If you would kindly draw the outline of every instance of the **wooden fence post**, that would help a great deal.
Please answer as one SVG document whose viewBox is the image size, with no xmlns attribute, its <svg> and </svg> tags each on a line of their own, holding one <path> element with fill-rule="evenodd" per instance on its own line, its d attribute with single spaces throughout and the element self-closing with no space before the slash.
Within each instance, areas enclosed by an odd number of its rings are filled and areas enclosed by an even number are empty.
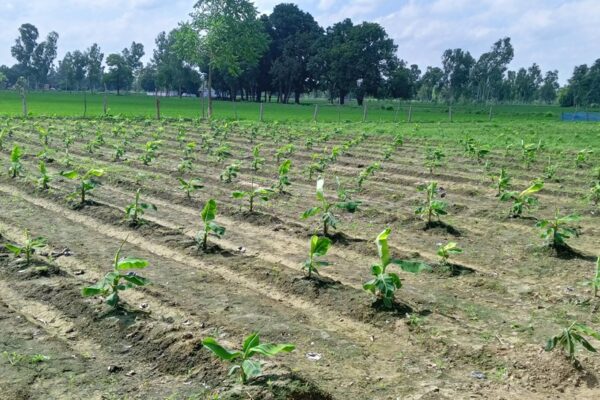
<svg viewBox="0 0 600 400">
<path fill-rule="evenodd" d="M 157 120 L 160 120 L 160 100 L 158 96 L 156 94 L 155 98 L 156 110 L 156 116 Z"/>
<path fill-rule="evenodd" d="M 313 115 L 313 121 L 316 122 L 317 122 L 318 113 L 319 109 L 318 104 L 315 104 L 315 107 Z"/>
<path fill-rule="evenodd" d="M 86 117 L 87 109 L 87 92 L 84 92 L 84 110 L 83 115 L 84 119 Z"/>
<path fill-rule="evenodd" d="M 448 110 L 449 116 L 449 122 L 452 122 L 452 106 L 450 105 Z"/>
<path fill-rule="evenodd" d="M 490 104 L 489 115 L 489 121 L 493 120 L 492 119 L 492 107 Z"/>
<path fill-rule="evenodd" d="M 28 113 L 27 103 L 26 98 L 25 89 L 21 89 L 22 107 L 23 117 L 27 117 Z"/>
<path fill-rule="evenodd" d="M 411 123 L 412 117 L 412 105 L 409 106 L 408 119 L 408 123 Z"/>
<path fill-rule="evenodd" d="M 260 104 L 259 111 L 259 121 L 262 122 L 263 122 L 264 105 L 265 104 L 261 102 Z"/>
<path fill-rule="evenodd" d="M 363 106 L 363 118 L 362 122 L 366 122 L 367 118 L 367 111 L 368 113 L 367 105 L 368 103 L 365 98 Z"/>
<path fill-rule="evenodd" d="M 105 92 L 103 95 L 103 113 L 105 117 L 107 114 L 107 97 Z"/>
</svg>

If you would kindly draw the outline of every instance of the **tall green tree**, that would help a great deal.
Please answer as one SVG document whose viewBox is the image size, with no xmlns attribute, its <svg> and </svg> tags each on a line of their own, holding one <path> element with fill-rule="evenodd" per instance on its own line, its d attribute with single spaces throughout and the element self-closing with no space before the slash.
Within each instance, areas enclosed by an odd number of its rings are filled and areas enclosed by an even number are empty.
<svg viewBox="0 0 600 400">
<path fill-rule="evenodd" d="M 442 62 L 444 74 L 444 83 L 446 91 L 446 97 L 450 102 L 468 96 L 467 92 L 469 88 L 471 71 L 475 63 L 475 60 L 468 51 L 458 48 L 456 49 L 449 49 L 444 52 L 442 56 Z"/>
<path fill-rule="evenodd" d="M 133 74 L 130 62 L 121 54 L 112 53 L 108 55 L 106 62 L 108 69 L 107 73 L 104 76 L 104 82 L 112 89 L 117 89 L 117 95 L 119 95 L 121 90 L 129 87 L 133 81 Z"/>
<path fill-rule="evenodd" d="M 273 60 L 271 72 L 273 82 L 279 93 L 282 102 L 287 103 L 292 91 L 294 95 L 294 103 L 300 103 L 300 94 L 311 89 L 314 83 L 308 67 L 308 62 L 316 50 L 315 43 L 323 34 L 323 30 L 314 19 L 312 15 L 299 9 L 297 5 L 288 3 L 283 3 L 275 6 L 272 13 L 268 17 L 270 21 L 272 40 L 269 52 Z"/>
<path fill-rule="evenodd" d="M 87 65 L 86 69 L 87 73 L 87 79 L 89 87 L 92 92 L 101 86 L 102 80 L 103 68 L 102 63 L 104 58 L 104 54 L 101 51 L 100 47 L 95 42 L 86 50 L 85 54 L 87 58 Z"/>
<path fill-rule="evenodd" d="M 539 97 L 541 101 L 549 104 L 554 102 L 557 97 L 557 93 L 560 86 L 558 82 L 558 70 L 552 71 L 547 71 L 544 77 L 543 82 L 539 90 Z"/>
<path fill-rule="evenodd" d="M 17 61 L 22 72 L 32 86 L 37 87 L 46 83 L 53 64 L 57 54 L 57 48 L 58 34 L 55 32 L 50 32 L 45 41 L 38 43 L 39 33 L 38 29 L 32 24 L 27 23 L 20 26 L 19 31 L 19 36 L 15 41 L 15 45 L 11 47 L 11 53 Z"/>
<path fill-rule="evenodd" d="M 514 51 L 510 37 L 506 37 L 495 42 L 490 51 L 482 54 L 473 67 L 472 75 L 472 86 L 474 90 L 474 98 L 479 101 L 486 101 L 492 99 L 497 99 L 502 88 L 504 75 L 507 69 L 507 65 L 511 62 L 514 56 Z"/>
<path fill-rule="evenodd" d="M 212 103 L 211 97 L 213 70 L 217 69 L 227 71 L 230 75 L 237 76 L 242 72 L 242 66 L 250 67 L 256 65 L 268 46 L 268 38 L 263 29 L 263 25 L 257 18 L 257 10 L 249 0 L 200 0 L 194 5 L 194 10 L 191 14 L 192 19 L 191 23 L 182 25 L 178 31 L 176 48 L 183 59 L 193 64 L 200 66 L 205 59 L 208 65 L 208 117 L 212 117 Z"/>
</svg>

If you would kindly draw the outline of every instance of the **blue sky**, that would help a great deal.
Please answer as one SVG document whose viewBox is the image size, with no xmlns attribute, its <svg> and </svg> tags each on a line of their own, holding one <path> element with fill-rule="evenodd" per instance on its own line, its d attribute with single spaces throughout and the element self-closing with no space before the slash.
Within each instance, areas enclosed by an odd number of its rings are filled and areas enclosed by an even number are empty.
<svg viewBox="0 0 600 400">
<path fill-rule="evenodd" d="M 469 50 L 476 58 L 500 37 L 511 36 L 515 50 L 515 58 L 510 68 L 516 68 L 537 62 L 543 70 L 558 69 L 561 82 L 566 82 L 575 65 L 592 62 L 600 56 L 600 0 L 299 0 L 295 3 L 313 15 L 323 27 L 347 17 L 358 23 L 364 20 L 379 22 L 396 42 L 399 56 L 411 63 L 416 63 L 424 70 L 427 65 L 439 65 L 442 52 L 446 49 L 459 47 Z M 176 27 L 178 21 L 186 19 L 195 1 L 135 0 L 1 0 L 0 5 L 0 64 L 14 64 L 10 50 L 21 24 L 27 22 L 34 23 L 44 36 L 52 29 L 59 33 L 59 59 L 66 51 L 85 48 L 96 41 L 106 54 L 120 50 L 134 40 L 144 44 L 148 58 L 158 32 Z M 255 0 L 260 12 L 269 13 L 274 5 L 282 2 L 274 0 Z"/>
</svg>

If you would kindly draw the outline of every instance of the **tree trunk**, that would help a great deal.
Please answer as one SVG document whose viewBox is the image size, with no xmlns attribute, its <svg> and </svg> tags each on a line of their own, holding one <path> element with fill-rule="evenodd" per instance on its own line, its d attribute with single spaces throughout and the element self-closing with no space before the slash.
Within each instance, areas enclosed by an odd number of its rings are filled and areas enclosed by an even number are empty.
<svg viewBox="0 0 600 400">
<path fill-rule="evenodd" d="M 295 96 L 294 100 L 295 104 L 300 104 L 300 100 L 301 92 L 299 91 L 295 91 Z"/>
</svg>

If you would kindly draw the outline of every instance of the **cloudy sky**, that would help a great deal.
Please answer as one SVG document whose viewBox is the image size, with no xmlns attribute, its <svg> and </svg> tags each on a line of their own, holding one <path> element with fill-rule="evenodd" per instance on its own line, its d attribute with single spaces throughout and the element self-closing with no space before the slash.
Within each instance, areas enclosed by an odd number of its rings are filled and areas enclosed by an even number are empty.
<svg viewBox="0 0 600 400">
<path fill-rule="evenodd" d="M 516 68 L 537 62 L 543 70 L 558 69 L 562 83 L 569 77 L 574 66 L 585 63 L 589 64 L 600 57 L 600 0 L 296 0 L 299 6 L 313 15 L 322 26 L 327 26 L 344 18 L 351 18 L 354 22 L 373 21 L 381 23 L 398 46 L 399 56 L 411 63 L 417 63 L 423 70 L 428 65 L 439 65 L 442 52 L 446 49 L 460 47 L 468 50 L 476 57 L 489 48 L 494 41 L 505 36 L 511 36 L 516 55 L 511 67 Z M 119 51 L 133 40 L 144 43 L 147 55 L 151 52 L 157 32 L 175 27 L 178 21 L 186 19 L 195 0 L 0 0 L 0 64 L 14 64 L 10 50 L 21 24 L 28 22 L 37 26 L 43 36 L 52 29 L 59 33 L 59 58 L 68 50 L 84 49 L 96 41 L 105 53 Z M 269 13 L 274 5 L 281 2 L 276 0 L 256 0 L 255 3 L 261 13 Z"/>
</svg>

